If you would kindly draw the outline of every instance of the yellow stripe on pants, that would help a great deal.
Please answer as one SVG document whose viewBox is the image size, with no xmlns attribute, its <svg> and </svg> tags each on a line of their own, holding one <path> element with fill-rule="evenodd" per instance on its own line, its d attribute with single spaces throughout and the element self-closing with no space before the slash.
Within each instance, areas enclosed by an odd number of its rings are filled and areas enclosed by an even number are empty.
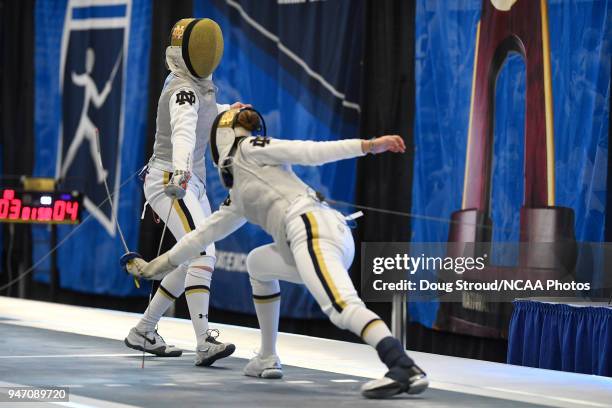
<svg viewBox="0 0 612 408">
<path fill-rule="evenodd" d="M 186 215 L 180 206 L 178 202 L 175 198 L 174 202 L 173 207 L 180 219 L 184 229 L 186 233 L 191 232 L 191 230 Z"/>
<path fill-rule="evenodd" d="M 306 216 L 310 224 L 311 229 L 312 243 L 313 251 L 323 279 L 322 283 L 328 287 L 333 296 L 333 302 L 343 309 L 346 307 L 346 302 L 342 299 L 338 290 L 334 283 L 328 268 L 325 262 L 320 245 L 319 232 L 318 224 L 313 213 L 305 213 Z"/>
</svg>

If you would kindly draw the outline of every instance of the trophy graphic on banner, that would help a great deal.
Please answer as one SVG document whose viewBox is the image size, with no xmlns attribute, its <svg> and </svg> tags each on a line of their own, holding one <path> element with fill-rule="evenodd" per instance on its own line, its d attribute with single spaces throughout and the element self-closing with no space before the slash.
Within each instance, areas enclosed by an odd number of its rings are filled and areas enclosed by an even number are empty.
<svg viewBox="0 0 612 408">
<path fill-rule="evenodd" d="M 552 87 L 547 4 L 546 0 L 483 0 L 481 18 L 477 26 L 464 183 L 461 209 L 452 213 L 448 242 L 456 244 L 453 256 L 472 256 L 476 252 L 490 249 L 493 225 L 490 217 L 496 79 L 509 53 L 516 53 L 522 56 L 526 69 L 526 97 L 524 135 L 524 200 L 520 214 L 520 241 L 517 267 L 499 267 L 491 265 L 472 278 L 480 281 L 502 279 L 556 278 L 574 269 L 575 257 L 574 214 L 572 209 L 555 205 L 555 164 Z M 504 337 L 511 306 L 507 303 L 491 303 L 484 295 L 472 296 L 464 292 L 464 297 L 469 300 L 462 303 L 449 303 L 441 305 L 436 324 L 439 328 L 468 334 L 491 337 Z"/>
</svg>

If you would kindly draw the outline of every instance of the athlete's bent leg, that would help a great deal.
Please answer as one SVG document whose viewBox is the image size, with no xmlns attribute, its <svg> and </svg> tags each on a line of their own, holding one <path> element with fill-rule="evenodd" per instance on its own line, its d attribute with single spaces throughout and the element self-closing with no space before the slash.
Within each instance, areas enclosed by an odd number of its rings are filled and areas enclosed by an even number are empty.
<svg viewBox="0 0 612 408">
<path fill-rule="evenodd" d="M 388 327 L 376 314 L 369 310 L 358 296 L 347 271 L 352 261 L 354 246 L 350 232 L 345 224 L 331 210 L 323 210 L 303 214 L 300 218 L 292 220 L 288 226 L 288 237 L 292 243 L 292 249 L 301 278 L 323 310 L 338 327 L 349 330 L 360 337 L 368 344 L 376 349 L 381 360 L 389 369 L 384 378 L 367 383 L 362 389 L 363 395 L 369 398 L 385 398 L 402 392 L 419 393 L 425 390 L 428 384 L 425 374 L 406 353 L 402 344 L 392 336 Z"/>
<path fill-rule="evenodd" d="M 257 356 L 250 360 L 244 370 L 244 375 L 266 378 L 282 378 L 282 367 L 276 351 L 281 296 L 278 278 L 290 281 L 299 282 L 297 270 L 294 266 L 287 264 L 280 255 L 274 244 L 259 247 L 250 252 L 247 258 L 247 267 L 253 292 L 253 300 L 260 328 L 261 338 L 261 344 Z"/>
</svg>

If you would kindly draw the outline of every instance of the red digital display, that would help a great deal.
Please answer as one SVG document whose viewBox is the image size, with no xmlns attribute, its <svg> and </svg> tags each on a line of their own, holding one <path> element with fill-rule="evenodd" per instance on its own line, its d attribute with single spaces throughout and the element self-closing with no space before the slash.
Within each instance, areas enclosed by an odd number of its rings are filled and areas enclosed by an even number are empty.
<svg viewBox="0 0 612 408">
<path fill-rule="evenodd" d="M 0 222 L 25 223 L 66 224 L 76 224 L 80 222 L 80 212 L 81 204 L 80 195 L 76 192 L 69 193 L 51 192 L 53 193 L 20 191 L 12 189 L 2 189 L 0 195 Z"/>
</svg>

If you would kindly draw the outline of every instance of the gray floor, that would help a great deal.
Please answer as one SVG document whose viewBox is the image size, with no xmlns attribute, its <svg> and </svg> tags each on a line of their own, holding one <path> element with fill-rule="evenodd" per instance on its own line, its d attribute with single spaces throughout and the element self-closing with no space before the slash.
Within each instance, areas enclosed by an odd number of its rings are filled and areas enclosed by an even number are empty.
<svg viewBox="0 0 612 408">
<path fill-rule="evenodd" d="M 146 357 L 144 371 L 141 367 L 141 355 L 125 347 L 122 342 L 112 340 L 0 323 L 0 381 L 13 384 L 59 386 L 69 386 L 72 394 L 101 400 L 148 407 L 284 407 L 297 406 L 301 408 L 318 407 L 407 407 L 516 407 L 535 406 L 515 402 L 432 389 L 417 397 L 405 395 L 392 400 L 376 401 L 361 399 L 358 390 L 364 379 L 337 374 L 288 366 L 284 367 L 285 376 L 283 380 L 261 380 L 242 376 L 241 370 L 246 360 L 230 358 L 217 362 L 215 367 L 203 368 L 192 366 L 193 354 L 178 358 L 166 358 Z M 129 356 L 95 357 L 101 354 L 134 354 Z M 27 358 L 20 356 L 41 356 Z"/>
</svg>

